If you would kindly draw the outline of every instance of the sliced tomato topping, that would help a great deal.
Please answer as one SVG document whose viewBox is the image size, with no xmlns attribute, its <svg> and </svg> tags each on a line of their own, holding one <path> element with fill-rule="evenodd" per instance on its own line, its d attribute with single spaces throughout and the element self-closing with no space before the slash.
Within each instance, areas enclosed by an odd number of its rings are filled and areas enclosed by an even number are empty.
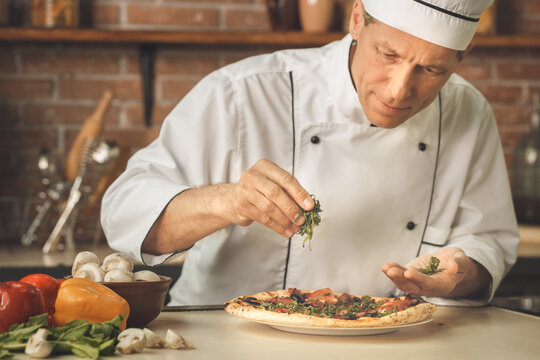
<svg viewBox="0 0 540 360">
<path fill-rule="evenodd" d="M 281 303 L 286 305 L 294 302 L 294 300 L 292 298 L 288 297 L 280 297 L 276 299 L 275 298 L 275 303 L 277 304 Z"/>
<path fill-rule="evenodd" d="M 335 304 L 338 300 L 332 290 L 328 288 L 323 288 L 325 289 L 320 289 L 313 292 L 307 296 L 306 301 L 310 302 L 320 302 L 332 304 Z"/>
<path fill-rule="evenodd" d="M 377 308 L 378 312 L 397 311 L 401 311 L 410 307 L 411 307 L 415 299 L 410 297 L 400 297 L 393 299 Z"/>
</svg>

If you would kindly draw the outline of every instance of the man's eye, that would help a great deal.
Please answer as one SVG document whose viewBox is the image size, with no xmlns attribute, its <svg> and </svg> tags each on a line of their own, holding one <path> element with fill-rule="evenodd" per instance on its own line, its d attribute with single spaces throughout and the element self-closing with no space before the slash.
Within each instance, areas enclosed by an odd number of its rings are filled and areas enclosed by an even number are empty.
<svg viewBox="0 0 540 360">
<path fill-rule="evenodd" d="M 394 53 L 380 52 L 379 55 L 382 60 L 382 61 L 389 62 L 394 62 L 397 60 L 398 56 L 395 54 Z"/>
<path fill-rule="evenodd" d="M 429 67 L 425 67 L 424 69 L 427 73 L 436 75 L 444 73 L 442 72 L 444 71 L 427 66 Z"/>
<path fill-rule="evenodd" d="M 378 55 L 386 60 L 391 60 L 396 58 L 397 56 L 396 54 L 380 48 L 376 48 Z"/>
</svg>

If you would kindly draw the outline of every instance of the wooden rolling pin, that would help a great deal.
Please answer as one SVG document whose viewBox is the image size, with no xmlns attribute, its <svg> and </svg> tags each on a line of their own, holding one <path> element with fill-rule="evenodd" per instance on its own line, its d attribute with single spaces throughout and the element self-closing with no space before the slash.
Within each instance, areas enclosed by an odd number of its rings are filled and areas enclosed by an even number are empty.
<svg viewBox="0 0 540 360">
<path fill-rule="evenodd" d="M 104 120 L 104 116 L 108 108 L 113 95 L 111 91 L 106 90 L 103 94 L 98 106 L 92 115 L 91 115 L 86 119 L 75 140 L 71 148 L 67 157 L 65 169 L 65 179 L 72 182 L 76 179 L 79 169 L 80 162 L 83 154 L 83 150 L 85 146 L 87 139 L 91 138 L 94 139 L 98 137 L 102 131 Z"/>
</svg>

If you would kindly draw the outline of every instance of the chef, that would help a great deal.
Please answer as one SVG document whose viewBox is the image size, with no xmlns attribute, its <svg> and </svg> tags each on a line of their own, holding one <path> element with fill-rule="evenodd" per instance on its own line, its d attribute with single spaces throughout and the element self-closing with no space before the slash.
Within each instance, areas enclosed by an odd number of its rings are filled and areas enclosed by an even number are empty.
<svg viewBox="0 0 540 360">
<path fill-rule="evenodd" d="M 171 305 L 216 304 L 240 295 L 291 287 L 310 289 L 329 287 L 338 292 L 387 296 L 407 293 L 430 297 L 435 301 L 488 301 L 515 260 L 519 240 L 502 150 L 492 110 L 484 98 L 472 85 L 453 73 L 471 44 L 480 14 L 493 0 L 364 0 L 355 2 L 347 36 L 322 48 L 282 51 L 249 58 L 211 73 L 192 89 L 165 120 L 158 138 L 131 158 L 125 171 L 103 196 L 102 223 L 110 247 L 150 265 L 159 265 L 178 252 L 187 251 L 181 275 L 171 290 Z M 311 193 L 322 203 L 321 224 L 315 228 L 310 250 L 297 233 L 306 218 L 297 214 L 314 207 Z M 439 272 L 429 276 L 418 271 L 428 265 L 432 255 L 440 259 Z"/>
</svg>

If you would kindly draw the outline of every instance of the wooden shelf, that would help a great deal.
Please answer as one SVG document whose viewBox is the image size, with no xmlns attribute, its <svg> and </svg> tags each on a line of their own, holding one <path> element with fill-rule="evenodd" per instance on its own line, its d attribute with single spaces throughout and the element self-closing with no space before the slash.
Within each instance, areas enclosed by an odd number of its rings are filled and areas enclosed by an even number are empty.
<svg viewBox="0 0 540 360">
<path fill-rule="evenodd" d="M 120 30 L 72 29 L 43 29 L 21 28 L 2 28 L 0 32 L 0 41 L 21 42 L 35 41 L 40 42 L 85 42 L 108 43 L 132 43 L 139 44 L 143 43 L 160 44 L 201 45 L 266 45 L 289 46 L 319 46 L 341 38 L 345 35 L 341 33 L 309 34 L 301 32 L 211 32 L 189 32 L 167 31 Z"/>
<path fill-rule="evenodd" d="M 206 45 L 225 45 L 229 46 L 236 45 L 244 46 L 248 45 L 281 46 L 285 47 L 306 46 L 320 46 L 343 37 L 344 33 L 338 32 L 318 34 L 311 34 L 298 31 L 292 32 L 189 32 L 167 31 L 121 30 L 71 29 L 4 28 L 0 28 L 0 41 L 5 42 L 87 42 L 102 43 L 155 44 Z M 476 36 L 475 41 L 475 47 L 488 48 L 500 47 L 505 48 L 540 48 L 540 36 Z"/>
<path fill-rule="evenodd" d="M 505 36 L 476 36 L 473 41 L 476 47 L 487 48 L 540 48 L 540 36 L 520 35 L 513 36 L 507 35 Z"/>
</svg>

